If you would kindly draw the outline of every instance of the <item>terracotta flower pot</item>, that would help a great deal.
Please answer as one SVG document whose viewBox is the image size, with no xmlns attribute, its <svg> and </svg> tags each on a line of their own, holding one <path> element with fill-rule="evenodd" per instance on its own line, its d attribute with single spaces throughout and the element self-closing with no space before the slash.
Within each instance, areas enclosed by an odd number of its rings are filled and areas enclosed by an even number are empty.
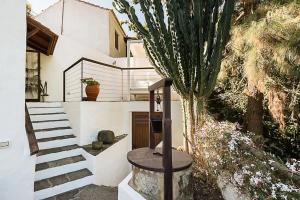
<svg viewBox="0 0 300 200">
<path fill-rule="evenodd" d="M 87 97 L 87 101 L 96 101 L 100 91 L 100 89 L 99 85 L 87 85 L 85 89 L 85 90 Z"/>
</svg>

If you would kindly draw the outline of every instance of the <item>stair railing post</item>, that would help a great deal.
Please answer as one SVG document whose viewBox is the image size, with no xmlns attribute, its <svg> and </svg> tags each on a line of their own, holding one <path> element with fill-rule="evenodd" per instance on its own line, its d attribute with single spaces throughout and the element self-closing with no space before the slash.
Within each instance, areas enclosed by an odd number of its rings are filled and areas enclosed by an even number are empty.
<svg viewBox="0 0 300 200">
<path fill-rule="evenodd" d="M 65 93 L 65 86 L 66 88 L 65 84 L 65 80 L 66 72 L 65 70 L 63 73 L 63 102 L 67 101 L 66 100 Z"/>
<path fill-rule="evenodd" d="M 154 100 L 155 93 L 154 92 L 156 91 L 152 90 L 154 91 L 150 91 L 150 100 L 149 117 L 149 148 L 151 149 L 155 149 L 155 137 L 153 132 L 152 123 L 153 122 L 151 122 L 153 118 L 154 110 L 155 105 Z"/>
<path fill-rule="evenodd" d="M 81 100 L 80 101 L 84 100 L 83 99 L 83 85 L 82 80 L 81 82 L 80 80 L 81 86 Z M 83 79 L 83 59 L 81 62 L 81 80 Z"/>
<path fill-rule="evenodd" d="M 164 87 L 163 88 L 163 117 L 162 121 L 163 127 L 162 132 L 163 130 L 163 156 L 164 176 L 164 199 L 167 200 L 172 200 L 173 196 L 172 177 L 172 134 L 171 127 L 172 129 L 171 112 L 171 93 L 170 86 L 168 85 Z"/>
</svg>

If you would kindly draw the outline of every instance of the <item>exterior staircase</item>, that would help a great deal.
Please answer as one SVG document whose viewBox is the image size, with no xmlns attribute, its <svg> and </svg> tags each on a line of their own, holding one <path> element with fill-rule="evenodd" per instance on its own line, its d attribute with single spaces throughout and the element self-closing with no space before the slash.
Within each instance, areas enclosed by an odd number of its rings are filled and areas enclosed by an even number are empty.
<svg viewBox="0 0 300 200">
<path fill-rule="evenodd" d="M 88 185 L 92 183 L 93 174 L 87 169 L 88 165 L 87 161 L 82 154 L 83 149 L 78 146 L 78 140 L 72 133 L 72 128 L 70 127 L 70 123 L 64 110 L 61 103 L 57 102 L 53 103 L 27 103 L 27 105 L 34 131 L 37 139 L 40 151 L 37 155 L 37 159 L 35 171 L 35 180 L 34 187 L 36 200 L 44 199 L 66 192 Z"/>
</svg>

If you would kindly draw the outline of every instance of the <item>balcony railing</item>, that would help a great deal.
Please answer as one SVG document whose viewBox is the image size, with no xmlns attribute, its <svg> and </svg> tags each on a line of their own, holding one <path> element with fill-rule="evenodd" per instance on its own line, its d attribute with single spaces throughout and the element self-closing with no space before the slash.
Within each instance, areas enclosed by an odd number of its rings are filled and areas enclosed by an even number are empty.
<svg viewBox="0 0 300 200">
<path fill-rule="evenodd" d="M 78 101 L 82 101 L 86 97 L 84 85 L 81 83 L 81 79 L 86 78 L 93 78 L 100 83 L 100 94 L 98 97 L 97 101 L 129 101 L 131 95 L 144 94 L 148 94 L 148 86 L 156 82 L 162 78 L 155 72 L 154 68 L 145 67 L 137 68 L 123 68 L 108 64 L 85 58 L 81 58 L 69 67 L 63 72 L 63 100 L 69 102 Z"/>
</svg>

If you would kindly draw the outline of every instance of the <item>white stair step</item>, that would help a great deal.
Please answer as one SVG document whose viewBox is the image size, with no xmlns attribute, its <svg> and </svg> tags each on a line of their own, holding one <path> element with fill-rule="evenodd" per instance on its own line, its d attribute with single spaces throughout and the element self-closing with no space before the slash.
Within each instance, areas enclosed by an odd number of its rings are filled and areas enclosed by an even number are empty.
<svg viewBox="0 0 300 200">
<path fill-rule="evenodd" d="M 59 113 L 64 113 L 64 111 L 63 107 L 59 107 L 47 108 L 38 108 L 32 107 L 34 108 L 28 108 L 28 111 L 30 115 L 43 114 Z"/>
<path fill-rule="evenodd" d="M 74 156 L 81 155 L 83 150 L 77 145 L 72 145 L 72 146 L 68 146 L 56 148 L 48 149 L 44 150 L 40 150 L 40 151 L 38 154 L 36 163 L 38 164 L 41 163 L 48 162 L 56 160 Z M 64 148 L 63 150 L 59 150 L 62 148 Z M 74 146 L 78 146 L 76 147 L 72 147 Z M 69 149 L 65 149 L 68 148 L 69 147 Z M 48 151 L 49 153 L 46 152 Z"/>
<path fill-rule="evenodd" d="M 44 131 L 41 131 L 35 132 L 36 138 L 39 139 L 46 138 L 55 137 L 67 135 L 71 135 L 73 132 L 73 130 L 71 129 L 63 129 L 61 130 Z"/>
<path fill-rule="evenodd" d="M 84 157 L 82 155 L 78 155 L 78 156 L 61 159 L 45 163 L 38 164 L 36 167 L 35 177 L 35 181 L 39 181 L 40 180 L 45 179 L 64 174 L 76 171 L 87 168 L 88 164 Z M 45 168 L 49 166 L 50 165 L 58 165 L 50 168 Z M 40 169 L 42 166 L 42 170 L 37 171 L 37 170 L 40 166 Z M 49 163 L 48 165 L 46 164 Z"/>
<path fill-rule="evenodd" d="M 55 186 L 40 190 L 36 191 L 35 192 L 35 200 L 39 200 L 48 198 L 65 192 L 79 188 L 87 185 L 92 184 L 93 179 L 93 175 L 89 174 L 91 175 L 88 175 L 78 179 L 78 178 L 72 181 L 67 182 L 62 184 L 56 185 Z"/>
<path fill-rule="evenodd" d="M 63 113 L 64 114 L 59 114 L 43 115 L 31 115 L 30 118 L 32 122 L 39 121 L 55 120 L 68 119 L 67 114 Z"/>
<path fill-rule="evenodd" d="M 26 103 L 28 108 L 37 107 L 62 107 L 62 103 L 60 102 L 28 102 Z"/>
<path fill-rule="evenodd" d="M 88 167 L 88 165 L 87 161 L 82 161 L 80 162 L 74 163 L 57 167 L 52 168 L 45 170 L 35 172 L 35 181 L 38 181 L 44 179 L 49 178 L 60 175 L 67 173 L 72 172 L 83 169 Z"/>
<path fill-rule="evenodd" d="M 39 140 L 43 140 L 48 138 L 38 139 L 38 143 L 39 149 L 43 150 L 44 149 L 48 149 L 53 148 L 66 146 L 73 145 L 78 143 L 77 138 L 74 137 L 73 139 L 72 137 L 70 138 L 59 139 L 47 141 L 41 141 Z M 61 137 L 67 137 L 65 136 L 58 136 Z"/>
<path fill-rule="evenodd" d="M 42 122 L 32 123 L 33 127 L 34 130 L 41 129 L 55 128 L 58 127 L 68 127 L 70 126 L 70 122 L 68 121 L 50 121 L 46 122 Z"/>
</svg>

